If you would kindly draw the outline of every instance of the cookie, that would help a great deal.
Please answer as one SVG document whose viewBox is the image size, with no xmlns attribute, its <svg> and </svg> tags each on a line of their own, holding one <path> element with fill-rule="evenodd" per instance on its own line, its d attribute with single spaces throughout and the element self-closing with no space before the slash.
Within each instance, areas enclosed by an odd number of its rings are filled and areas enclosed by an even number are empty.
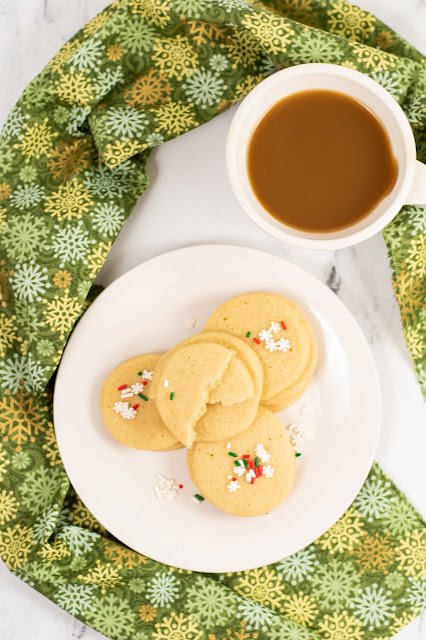
<svg viewBox="0 0 426 640">
<path fill-rule="evenodd" d="M 212 404 L 220 403 L 225 406 L 231 406 L 237 403 L 243 402 L 247 399 L 253 397 L 254 393 L 254 384 L 249 372 L 241 359 L 236 356 L 231 359 L 227 370 L 222 379 L 217 387 L 210 392 L 208 404 Z"/>
<path fill-rule="evenodd" d="M 162 420 L 155 403 L 150 397 L 151 375 L 162 354 L 146 354 L 133 357 L 119 364 L 107 377 L 102 387 L 100 402 L 102 418 L 109 432 L 120 442 L 130 447 L 156 451 L 165 451 L 183 447 L 178 439 L 171 433 Z M 138 396 L 140 392 L 148 401 Z M 139 405 L 137 409 L 132 409 L 135 405 Z"/>
<path fill-rule="evenodd" d="M 259 358 L 251 348 L 241 340 L 226 333 L 216 332 L 204 332 L 197 335 L 192 336 L 179 345 L 175 349 L 182 345 L 215 343 L 231 349 L 235 352 L 235 357 L 242 361 L 250 375 L 253 385 L 253 396 L 243 401 L 227 406 L 220 402 L 211 403 L 211 398 L 216 399 L 221 388 L 225 387 L 226 380 L 230 377 L 227 370 L 220 384 L 211 395 L 204 414 L 200 418 L 194 426 L 197 441 L 215 441 L 230 438 L 247 429 L 256 417 L 263 385 L 263 370 Z M 154 373 L 154 389 L 156 381 Z"/>
<path fill-rule="evenodd" d="M 187 461 L 191 478 L 202 496 L 225 512 L 240 516 L 253 516 L 265 514 L 282 502 L 290 490 L 295 478 L 295 454 L 285 427 L 274 413 L 261 406 L 255 420 L 248 430 L 231 439 L 231 449 L 227 448 L 226 440 L 210 443 L 196 442 L 188 454 Z M 232 453 L 237 453 L 237 457 L 233 457 Z M 244 459 L 248 466 L 244 466 Z"/>
<path fill-rule="evenodd" d="M 262 364 L 264 376 L 264 384 L 261 399 L 262 404 L 274 399 L 282 393 L 290 389 L 302 379 L 309 369 L 308 365 L 311 357 L 312 344 L 315 340 L 308 322 L 301 310 L 291 301 L 280 295 L 259 292 L 240 295 L 229 300 L 217 308 L 207 321 L 202 331 L 220 331 L 239 337 L 256 352 Z"/>
<path fill-rule="evenodd" d="M 206 411 L 210 393 L 218 386 L 236 352 L 221 345 L 212 343 L 182 344 L 165 354 L 158 364 L 151 392 L 163 421 L 181 443 L 190 448 L 196 436 L 195 426 L 197 422 Z"/>
<path fill-rule="evenodd" d="M 196 426 L 197 436 L 196 440 L 201 442 L 228 439 L 246 430 L 252 423 L 256 417 L 263 385 L 263 370 L 259 359 L 252 349 L 241 340 L 228 334 L 219 332 L 204 332 L 188 339 L 188 341 L 200 343 L 206 341 L 213 341 L 233 349 L 246 366 L 252 378 L 254 386 L 254 394 L 252 398 L 228 407 L 221 404 L 208 405 L 206 413 L 201 417 Z"/>
<path fill-rule="evenodd" d="M 288 407 L 299 399 L 303 395 L 310 383 L 313 374 L 316 368 L 318 359 L 318 350 L 316 340 L 313 338 L 311 345 L 311 353 L 305 371 L 296 383 L 295 383 L 267 401 L 263 402 L 265 406 L 272 411 L 280 411 Z"/>
</svg>

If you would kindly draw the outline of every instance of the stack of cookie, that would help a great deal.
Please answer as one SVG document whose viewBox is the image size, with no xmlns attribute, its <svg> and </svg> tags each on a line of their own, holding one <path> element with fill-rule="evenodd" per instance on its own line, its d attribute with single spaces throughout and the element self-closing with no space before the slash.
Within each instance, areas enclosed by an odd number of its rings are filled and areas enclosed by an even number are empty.
<svg viewBox="0 0 426 640">
<path fill-rule="evenodd" d="M 218 307 L 205 324 L 203 332 L 184 341 L 166 353 L 136 356 L 118 366 L 105 381 L 101 396 L 102 416 L 109 431 L 127 446 L 158 451 L 169 451 L 185 445 L 188 449 L 187 463 L 192 480 L 204 497 L 225 511 L 244 516 L 264 514 L 281 502 L 290 490 L 295 474 L 295 455 L 285 428 L 274 413 L 294 403 L 306 390 L 317 362 L 316 342 L 307 320 L 296 304 L 276 294 L 250 293 L 235 297 Z"/>
</svg>

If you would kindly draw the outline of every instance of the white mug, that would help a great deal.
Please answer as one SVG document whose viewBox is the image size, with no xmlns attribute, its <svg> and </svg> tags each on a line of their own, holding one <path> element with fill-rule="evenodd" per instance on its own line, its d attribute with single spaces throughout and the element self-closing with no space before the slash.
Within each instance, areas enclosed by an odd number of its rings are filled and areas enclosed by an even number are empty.
<svg viewBox="0 0 426 640">
<path fill-rule="evenodd" d="M 353 245 L 370 237 L 385 227 L 395 216 L 404 204 L 426 204 L 426 165 L 416 160 L 415 140 L 409 123 L 402 109 L 393 97 L 379 84 L 364 74 L 342 66 L 327 64 L 305 64 L 280 71 L 261 82 L 241 103 L 232 121 L 226 144 L 226 158 L 229 178 L 234 192 L 241 206 L 260 228 L 287 244 L 301 248 L 330 250 Z M 276 102 L 293 93 L 314 89 L 334 90 L 350 96 L 362 103 L 374 113 L 387 131 L 393 152 L 398 165 L 397 179 L 392 190 L 367 216 L 350 227 L 335 232 L 315 233 L 294 229 L 277 220 L 263 208 L 253 192 L 249 181 L 246 162 L 247 150 L 252 133 L 261 118 Z"/>
</svg>

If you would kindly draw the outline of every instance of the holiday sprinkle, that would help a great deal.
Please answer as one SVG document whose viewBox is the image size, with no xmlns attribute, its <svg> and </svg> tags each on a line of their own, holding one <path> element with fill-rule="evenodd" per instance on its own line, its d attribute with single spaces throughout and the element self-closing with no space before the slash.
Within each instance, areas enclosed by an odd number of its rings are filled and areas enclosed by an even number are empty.
<svg viewBox="0 0 426 640">
<path fill-rule="evenodd" d="M 269 328 L 261 330 L 258 335 L 258 338 L 253 338 L 254 342 L 258 344 L 263 342 L 266 349 L 271 353 L 277 351 L 286 352 L 290 350 L 291 348 L 290 342 L 284 337 L 276 341 L 273 336 L 273 334 L 277 334 L 280 330 L 286 330 L 287 328 L 285 324 L 281 320 L 281 323 L 271 322 Z"/>
<path fill-rule="evenodd" d="M 227 475 L 228 482 L 227 487 L 228 492 L 234 493 L 241 488 L 239 480 L 244 478 L 252 486 L 257 478 L 264 477 L 268 480 L 274 476 L 274 470 L 270 463 L 270 455 L 262 443 L 258 443 L 255 448 L 255 456 L 252 460 L 250 454 L 245 454 L 237 461 L 238 455 L 231 451 L 227 453 L 234 458 L 232 471 L 234 475 Z"/>
</svg>

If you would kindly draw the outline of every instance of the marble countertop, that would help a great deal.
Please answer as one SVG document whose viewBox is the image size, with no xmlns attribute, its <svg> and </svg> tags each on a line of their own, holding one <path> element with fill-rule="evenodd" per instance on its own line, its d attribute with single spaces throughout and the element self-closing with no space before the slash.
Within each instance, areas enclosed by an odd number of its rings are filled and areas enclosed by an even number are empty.
<svg viewBox="0 0 426 640">
<path fill-rule="evenodd" d="M 233 109 L 202 127 L 164 145 L 152 155 L 149 165 L 151 184 L 118 238 L 100 275 L 101 282 L 107 284 L 136 264 L 171 249 L 198 243 L 232 243 L 266 250 L 293 261 L 327 284 L 348 307 L 360 325 L 370 343 L 380 376 L 383 398 L 383 425 L 376 459 L 421 512 L 426 515 L 424 456 L 426 449 L 426 410 L 403 338 L 398 307 L 393 296 L 386 248 L 380 234 L 353 248 L 331 252 L 312 252 L 288 248 L 261 232 L 246 216 L 233 198 L 226 176 L 224 160 L 224 145 Z M 62 44 L 109 2 L 104 0 L 0 0 L 0 56 L 1 66 L 0 125 L 28 82 L 38 73 Z M 95 640 L 104 636 L 88 628 L 9 573 L 0 560 L 0 640 Z M 357 4 L 373 12 L 426 54 L 426 0 L 358 0 Z M 426 618 L 423 614 L 394 637 L 400 640 L 426 640 Z M 172 191 L 174 195 L 172 206 L 166 197 Z"/>
</svg>

